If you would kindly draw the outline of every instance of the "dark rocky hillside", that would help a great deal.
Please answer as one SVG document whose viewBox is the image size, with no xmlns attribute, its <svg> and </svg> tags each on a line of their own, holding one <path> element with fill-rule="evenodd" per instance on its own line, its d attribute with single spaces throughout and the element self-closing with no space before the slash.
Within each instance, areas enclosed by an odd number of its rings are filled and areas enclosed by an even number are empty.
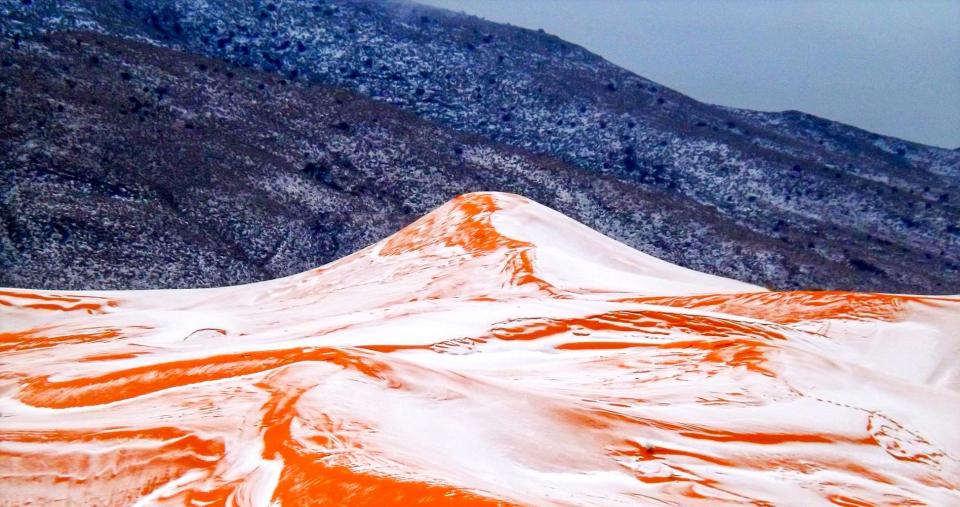
<svg viewBox="0 0 960 507">
<path fill-rule="evenodd" d="M 126 287 L 207 285 L 251 281 L 295 272 L 343 255 L 385 235 L 459 191 L 508 190 L 532 197 L 649 253 L 692 268 L 781 288 L 813 287 L 939 293 L 960 291 L 960 154 L 876 135 L 801 113 L 759 113 L 702 104 L 628 72 L 553 36 L 410 4 L 369 2 L 88 1 L 2 1 L 0 88 L 3 111 L 0 195 L 3 217 L 0 285 L 59 287 Z"/>
<path fill-rule="evenodd" d="M 730 263 L 711 265 L 712 270 L 735 269 L 743 273 L 764 269 L 768 255 L 790 255 L 786 249 L 768 249 L 766 238 L 723 221 L 711 222 L 698 206 L 586 171 L 548 157 L 531 155 L 472 135 L 459 134 L 398 109 L 346 90 L 290 81 L 270 72 L 234 68 L 217 61 L 140 43 L 89 33 L 60 33 L 21 42 L 4 56 L 2 99 L 4 123 L 0 128 L 2 159 L 2 284 L 53 287 L 103 287 L 208 286 L 264 279 L 302 271 L 347 254 L 389 234 L 457 194 L 486 188 L 523 193 L 651 252 L 665 256 L 677 251 L 687 264 L 711 257 L 709 249 L 724 248 Z M 848 269 L 841 262 L 820 267 L 821 260 L 811 255 L 794 259 L 796 264 L 840 274 Z M 736 238 L 721 243 L 713 238 Z"/>
</svg>

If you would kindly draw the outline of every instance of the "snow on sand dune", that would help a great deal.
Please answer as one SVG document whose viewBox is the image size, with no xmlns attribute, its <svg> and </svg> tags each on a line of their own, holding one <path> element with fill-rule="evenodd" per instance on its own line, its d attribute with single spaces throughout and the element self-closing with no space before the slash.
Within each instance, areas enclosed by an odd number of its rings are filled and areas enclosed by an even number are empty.
<svg viewBox="0 0 960 507">
<path fill-rule="evenodd" d="M 324 267 L 275 281 L 215 289 L 70 293 L 4 289 L 0 298 L 0 505 L 67 503 L 90 505 L 385 505 L 735 505 L 960 505 L 960 333 L 959 298 L 828 292 L 776 292 L 684 269 L 630 249 L 536 203 L 510 194 L 478 193 L 460 196 L 391 237 Z"/>
</svg>

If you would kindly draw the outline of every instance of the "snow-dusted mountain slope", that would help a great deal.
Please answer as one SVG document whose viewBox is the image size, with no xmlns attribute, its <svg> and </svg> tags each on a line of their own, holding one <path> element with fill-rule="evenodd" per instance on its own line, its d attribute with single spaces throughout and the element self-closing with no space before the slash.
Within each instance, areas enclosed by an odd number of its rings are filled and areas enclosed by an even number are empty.
<svg viewBox="0 0 960 507">
<path fill-rule="evenodd" d="M 960 153 L 886 137 L 799 112 L 755 112 L 703 104 L 551 35 L 405 2 L 370 0 L 31 0 L 0 0 L 0 247 L 0 285 L 39 288 L 167 288 L 215 286 L 279 278 L 333 260 L 393 233 L 402 225 L 462 192 L 499 189 L 528 195 L 630 245 L 686 267 L 778 289 L 833 289 L 950 294 L 960 290 Z M 554 197 L 529 166 L 570 165 L 582 173 Z M 351 217 L 372 207 L 382 213 L 358 234 Z M 178 249 L 190 251 L 189 258 L 143 254 Z M 340 87 L 334 98 L 316 89 L 318 85 Z M 525 170 L 510 168 L 521 151 Z M 406 172 L 414 183 L 397 185 Z M 322 193 L 321 210 L 310 197 Z M 531 165 L 531 154 L 547 155 Z"/>
<path fill-rule="evenodd" d="M 957 298 L 826 292 L 769 292 L 751 285 L 683 269 L 624 246 L 532 201 L 511 194 L 477 193 L 458 197 L 389 238 L 331 264 L 286 279 L 214 289 L 78 293 L 8 289 L 0 293 L 0 504 L 170 505 L 515 505 L 948 505 L 960 502 L 960 372 L 955 360 L 960 352 L 960 302 Z"/>
</svg>

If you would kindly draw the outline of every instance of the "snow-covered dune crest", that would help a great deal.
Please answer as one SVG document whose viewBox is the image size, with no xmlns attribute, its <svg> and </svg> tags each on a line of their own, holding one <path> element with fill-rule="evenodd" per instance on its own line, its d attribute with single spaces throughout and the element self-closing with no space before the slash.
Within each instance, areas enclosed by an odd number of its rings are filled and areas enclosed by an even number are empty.
<svg viewBox="0 0 960 507">
<path fill-rule="evenodd" d="M 3 289 L 0 297 L 0 505 L 71 503 L 90 505 L 448 505 L 952 505 L 960 501 L 960 302 L 959 298 L 828 292 L 777 292 L 677 267 L 621 245 L 543 206 L 510 194 L 479 193 L 460 196 L 391 237 L 324 267 L 275 281 L 214 289 L 75 293 Z"/>
</svg>

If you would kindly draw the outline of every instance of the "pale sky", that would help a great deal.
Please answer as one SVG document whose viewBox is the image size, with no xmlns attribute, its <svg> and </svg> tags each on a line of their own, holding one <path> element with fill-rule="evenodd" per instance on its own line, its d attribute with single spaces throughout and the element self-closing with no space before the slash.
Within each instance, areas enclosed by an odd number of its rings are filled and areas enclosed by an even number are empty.
<svg viewBox="0 0 960 507">
<path fill-rule="evenodd" d="M 539 28 L 582 46 L 623 67 L 704 102 L 760 110 L 798 110 L 908 140 L 950 148 L 960 147 L 960 0 L 416 0 L 420 2 L 532 29 Z"/>
</svg>

